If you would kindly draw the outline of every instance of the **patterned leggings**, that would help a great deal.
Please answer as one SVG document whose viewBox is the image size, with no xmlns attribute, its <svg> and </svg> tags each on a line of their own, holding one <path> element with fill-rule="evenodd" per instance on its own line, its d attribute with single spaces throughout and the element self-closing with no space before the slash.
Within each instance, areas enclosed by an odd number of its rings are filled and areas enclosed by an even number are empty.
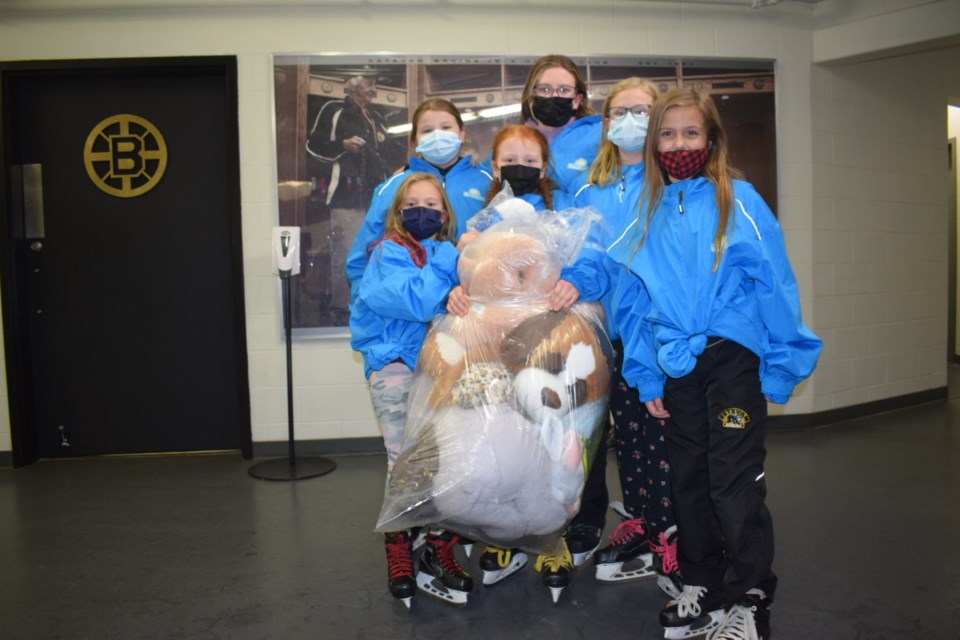
<svg viewBox="0 0 960 640">
<path fill-rule="evenodd" d="M 387 453 L 387 481 L 400 452 L 403 439 L 407 413 L 406 406 L 413 373 L 411 369 L 403 362 L 394 362 L 387 365 L 382 370 L 372 372 L 369 379 L 371 397 L 379 426 Z"/>
<path fill-rule="evenodd" d="M 615 446 L 624 505 L 631 515 L 646 519 L 648 538 L 660 545 L 659 534 L 674 525 L 671 497 L 670 468 L 667 456 L 664 434 L 669 425 L 665 426 L 648 414 L 637 390 L 629 386 L 620 374 L 622 366 L 622 343 L 618 340 L 612 344 L 616 355 L 613 387 L 610 399 L 610 408 L 613 416 Z"/>
</svg>

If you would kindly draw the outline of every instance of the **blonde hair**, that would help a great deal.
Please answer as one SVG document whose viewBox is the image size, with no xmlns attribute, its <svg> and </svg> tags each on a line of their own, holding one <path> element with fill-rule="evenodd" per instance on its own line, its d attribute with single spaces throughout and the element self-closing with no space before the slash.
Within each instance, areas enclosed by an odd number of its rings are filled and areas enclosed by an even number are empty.
<svg viewBox="0 0 960 640">
<path fill-rule="evenodd" d="M 407 177 L 399 187 L 390 207 L 386 218 L 385 229 L 387 236 L 394 234 L 407 241 L 416 242 L 403 226 L 401 213 L 403 201 L 406 197 L 406 193 L 413 184 L 424 181 L 430 182 L 440 193 L 443 210 L 446 216 L 441 229 L 437 234 L 437 240 L 455 242 L 458 229 L 456 215 L 440 182 L 435 176 L 422 172 L 416 172 Z"/>
<path fill-rule="evenodd" d="M 613 86 L 602 107 L 604 122 L 601 133 L 601 142 L 597 156 L 591 166 L 588 176 L 588 183 L 603 187 L 617 180 L 621 175 L 621 168 L 620 153 L 618 147 L 607 139 L 609 111 L 612 100 L 619 94 L 628 89 L 641 88 L 652 96 L 655 102 L 658 96 L 659 92 L 654 84 L 648 80 L 637 77 L 629 77 L 619 82 Z"/>
<path fill-rule="evenodd" d="M 657 161 L 658 138 L 664 115 L 670 108 L 695 106 L 703 116 L 710 153 L 701 173 L 716 187 L 716 200 L 718 215 L 718 223 L 713 242 L 715 257 L 713 271 L 719 267 L 726 245 L 726 236 L 731 219 L 733 200 L 732 179 L 740 177 L 739 171 L 729 166 L 727 137 L 714 101 L 709 95 L 690 88 L 683 87 L 670 90 L 657 99 L 650 113 L 649 132 L 655 138 L 645 145 L 645 163 L 647 167 L 642 202 L 646 202 L 646 221 L 638 248 L 646 241 L 652 219 L 662 200 L 666 181 Z"/>
</svg>

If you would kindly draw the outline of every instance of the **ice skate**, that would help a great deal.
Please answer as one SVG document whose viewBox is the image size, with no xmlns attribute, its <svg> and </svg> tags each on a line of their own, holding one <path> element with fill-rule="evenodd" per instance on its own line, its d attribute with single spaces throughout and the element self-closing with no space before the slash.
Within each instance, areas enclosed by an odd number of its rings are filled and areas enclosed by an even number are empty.
<svg viewBox="0 0 960 640">
<path fill-rule="evenodd" d="M 448 530 L 431 530 L 426 539 L 424 550 L 419 563 L 419 570 L 416 580 L 417 587 L 426 594 L 444 602 L 460 606 L 466 606 L 469 592 L 474 588 L 472 579 L 464 568 L 460 565 L 455 556 L 454 549 L 460 537 Z"/>
<path fill-rule="evenodd" d="M 655 552 L 654 567 L 658 576 L 658 587 L 669 596 L 674 599 L 679 598 L 682 593 L 684 584 L 677 559 L 677 530 L 675 525 L 663 532 L 659 533 L 660 545 L 650 542 L 651 549 Z"/>
<path fill-rule="evenodd" d="M 664 638 L 671 640 L 680 640 L 702 636 L 717 628 L 726 614 L 724 607 L 722 589 L 709 589 L 705 587 L 685 585 L 679 598 L 671 600 L 660 612 L 660 622 L 664 630 Z"/>
<path fill-rule="evenodd" d="M 402 601 L 409 611 L 412 602 L 412 598 L 416 591 L 416 580 L 414 576 L 414 570 L 412 556 L 412 548 L 410 532 L 400 531 L 385 534 L 385 546 L 388 569 L 388 587 L 392 596 Z"/>
<path fill-rule="evenodd" d="M 620 514 L 623 519 L 610 536 L 608 545 L 597 551 L 594 557 L 596 580 L 603 583 L 613 583 L 639 580 L 656 575 L 653 560 L 644 528 L 645 524 L 642 518 L 634 518 L 624 510 L 621 503 L 612 503 L 611 507 Z"/>
<path fill-rule="evenodd" d="M 475 544 L 474 540 L 460 536 L 460 543 L 468 560 L 472 557 L 472 552 Z"/>
<path fill-rule="evenodd" d="M 517 572 L 527 564 L 528 560 L 527 554 L 517 549 L 510 549 L 491 546 L 487 546 L 485 552 L 480 556 L 479 565 L 483 573 L 482 581 L 485 586 L 492 586 Z"/>
<path fill-rule="evenodd" d="M 425 543 L 428 531 L 427 527 L 414 527 L 410 529 L 410 536 L 412 540 L 412 550 L 415 552 L 421 549 Z"/>
<path fill-rule="evenodd" d="M 562 549 L 560 553 L 551 555 L 543 554 L 539 555 L 535 564 L 535 570 L 541 573 L 543 584 L 550 589 L 552 600 L 556 605 L 563 590 L 570 584 L 572 571 L 574 567 L 572 557 L 565 539 L 561 538 Z"/>
<path fill-rule="evenodd" d="M 599 547 L 602 540 L 602 528 L 586 523 L 579 523 L 570 525 L 566 532 L 565 536 L 574 567 L 579 567 L 586 563 L 594 554 Z"/>
<path fill-rule="evenodd" d="M 706 640 L 768 640 L 770 636 L 770 616 L 768 608 L 769 600 L 764 592 L 759 589 L 750 589 L 742 601 L 732 607 L 726 614 L 718 626 L 710 634 Z"/>
</svg>

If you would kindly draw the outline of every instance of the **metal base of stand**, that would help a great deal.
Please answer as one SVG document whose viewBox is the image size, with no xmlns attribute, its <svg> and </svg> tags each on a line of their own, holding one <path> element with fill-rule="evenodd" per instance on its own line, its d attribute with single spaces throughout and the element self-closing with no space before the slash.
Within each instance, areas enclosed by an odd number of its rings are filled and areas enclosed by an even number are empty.
<svg viewBox="0 0 960 640">
<path fill-rule="evenodd" d="M 314 458 L 295 458 L 292 464 L 289 459 L 281 458 L 264 461 L 252 465 L 248 470 L 249 475 L 259 479 L 277 481 L 291 481 L 305 479 L 324 475 L 333 471 L 337 466 L 334 461 L 324 458 L 312 457 Z"/>
</svg>

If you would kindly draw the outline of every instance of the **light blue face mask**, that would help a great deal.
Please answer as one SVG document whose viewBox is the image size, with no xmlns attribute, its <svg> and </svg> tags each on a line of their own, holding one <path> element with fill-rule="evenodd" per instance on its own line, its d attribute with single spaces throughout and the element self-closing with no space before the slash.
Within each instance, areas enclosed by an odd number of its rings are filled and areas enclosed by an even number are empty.
<svg viewBox="0 0 960 640">
<path fill-rule="evenodd" d="M 611 120 L 607 135 L 607 139 L 619 148 L 628 153 L 636 153 L 643 150 L 647 134 L 649 119 L 644 113 L 638 116 L 628 112 L 622 118 Z"/>
<path fill-rule="evenodd" d="M 433 165 L 444 165 L 458 155 L 461 145 L 460 134 L 450 131 L 437 129 L 421 138 L 416 148 L 416 152 Z"/>
</svg>

